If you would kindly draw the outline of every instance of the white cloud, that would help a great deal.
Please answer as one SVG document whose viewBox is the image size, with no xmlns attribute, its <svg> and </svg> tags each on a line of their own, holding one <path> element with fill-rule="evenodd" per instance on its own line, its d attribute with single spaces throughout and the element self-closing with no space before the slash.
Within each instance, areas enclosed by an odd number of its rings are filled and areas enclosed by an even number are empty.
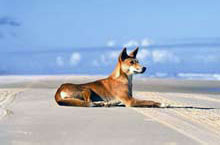
<svg viewBox="0 0 220 145">
<path fill-rule="evenodd" d="M 119 55 L 121 51 L 111 51 L 109 54 L 109 58 L 115 59 L 118 58 Z"/>
<path fill-rule="evenodd" d="M 123 47 L 136 47 L 140 45 L 144 47 L 146 47 L 153 43 L 153 41 L 147 38 L 145 38 L 140 41 L 134 40 L 130 40 L 123 44 Z"/>
<path fill-rule="evenodd" d="M 141 46 L 146 47 L 152 44 L 153 43 L 152 40 L 148 39 L 149 38 L 144 38 L 141 42 Z"/>
<path fill-rule="evenodd" d="M 137 58 L 143 60 L 146 58 L 151 56 L 151 52 L 146 49 L 143 49 L 139 50 L 139 51 L 137 55 Z"/>
<path fill-rule="evenodd" d="M 81 57 L 80 53 L 76 52 L 72 53 L 72 54 L 70 58 L 70 64 L 74 66 L 75 66 L 80 62 L 81 58 Z"/>
<path fill-rule="evenodd" d="M 118 57 L 120 53 L 120 51 L 111 51 L 108 53 L 102 54 L 100 58 L 100 62 L 103 64 L 107 65 L 111 64 L 116 60 L 117 60 Z"/>
<path fill-rule="evenodd" d="M 180 59 L 171 52 L 170 52 L 166 50 L 156 50 L 152 51 L 152 58 L 155 63 L 163 63 L 168 62 L 179 63 L 180 61 Z"/>
<path fill-rule="evenodd" d="M 120 53 L 120 51 L 110 51 L 110 52 L 102 54 L 99 58 L 92 61 L 92 65 L 95 66 L 106 65 L 110 65 L 114 63 L 116 60 L 117 62 L 118 57 Z"/>
<path fill-rule="evenodd" d="M 107 42 L 107 46 L 110 47 L 114 47 L 116 43 L 114 40 L 111 40 Z"/>
<path fill-rule="evenodd" d="M 139 45 L 138 41 L 134 40 L 131 40 L 123 44 L 123 47 L 135 47 L 139 46 Z"/>
<path fill-rule="evenodd" d="M 56 64 L 59 66 L 63 66 L 64 64 L 63 58 L 61 56 L 57 56 L 56 59 Z"/>
</svg>

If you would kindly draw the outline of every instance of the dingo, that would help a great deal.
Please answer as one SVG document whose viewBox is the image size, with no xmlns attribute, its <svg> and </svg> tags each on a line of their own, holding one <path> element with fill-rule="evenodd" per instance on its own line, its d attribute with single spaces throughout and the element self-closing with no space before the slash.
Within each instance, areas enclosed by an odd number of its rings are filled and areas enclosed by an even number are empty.
<svg viewBox="0 0 220 145">
<path fill-rule="evenodd" d="M 98 80 L 93 82 L 82 84 L 69 84 L 71 83 L 62 84 L 58 89 L 55 95 L 55 100 L 59 105 L 68 106 L 96 107 L 107 106 L 115 106 L 121 103 L 128 107 L 161 107 L 161 103 L 145 100 L 140 100 L 133 98 L 132 93 L 132 74 L 145 73 L 146 67 L 141 66 L 136 58 L 137 53 L 138 51 L 138 47 L 128 55 L 125 47 L 119 56 L 118 61 L 116 67 L 110 76 L 104 79 Z"/>
</svg>

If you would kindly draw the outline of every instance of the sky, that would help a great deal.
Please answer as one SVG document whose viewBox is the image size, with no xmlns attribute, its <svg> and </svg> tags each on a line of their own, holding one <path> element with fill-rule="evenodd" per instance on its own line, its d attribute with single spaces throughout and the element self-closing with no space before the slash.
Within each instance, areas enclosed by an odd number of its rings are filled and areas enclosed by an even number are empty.
<svg viewBox="0 0 220 145">
<path fill-rule="evenodd" d="M 154 41 L 178 39 L 205 39 L 203 38 L 212 39 L 219 38 L 220 34 L 220 21 L 219 17 L 220 11 L 219 7 L 220 5 L 220 0 L 185 0 L 183 1 L 171 0 L 87 0 L 16 0 L 0 0 L 0 51 L 10 51 L 52 49 L 61 49 L 69 47 L 76 48 L 110 46 L 115 44 L 119 46 L 130 40 L 140 40 L 149 39 Z"/>
<path fill-rule="evenodd" d="M 113 68 L 122 47 L 128 47 L 130 50 L 137 46 L 141 46 L 139 56 L 144 65 L 149 66 L 149 71 L 146 75 L 161 75 L 175 76 L 181 73 L 209 73 L 215 76 L 220 73 L 219 62 L 220 64 L 220 21 L 219 17 L 220 13 L 220 0 L 184 0 L 180 1 L 176 0 L 0 0 L 0 74 L 42 74 L 71 73 L 98 74 L 109 73 Z M 79 65 L 82 69 L 76 69 Z M 216 76 L 219 80 L 219 75 Z"/>
</svg>

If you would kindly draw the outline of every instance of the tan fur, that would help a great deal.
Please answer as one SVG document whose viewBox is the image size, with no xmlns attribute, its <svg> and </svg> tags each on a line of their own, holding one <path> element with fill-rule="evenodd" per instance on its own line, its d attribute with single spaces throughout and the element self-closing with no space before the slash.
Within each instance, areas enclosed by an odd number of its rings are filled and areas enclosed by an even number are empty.
<svg viewBox="0 0 220 145">
<path fill-rule="evenodd" d="M 142 67 L 138 62 L 136 58 L 136 53 L 137 55 L 138 48 L 137 48 L 127 56 L 126 48 L 124 48 L 119 57 L 116 67 L 110 76 L 104 79 L 99 80 L 92 82 L 84 84 L 73 84 L 67 83 L 60 86 L 57 91 L 55 97 L 56 102 L 60 105 L 69 106 L 95 107 L 106 106 L 112 106 L 117 105 L 121 103 L 129 107 L 160 107 L 161 104 L 157 102 L 145 100 L 140 100 L 133 98 L 132 93 L 132 75 L 135 73 L 143 73 L 146 68 Z"/>
</svg>

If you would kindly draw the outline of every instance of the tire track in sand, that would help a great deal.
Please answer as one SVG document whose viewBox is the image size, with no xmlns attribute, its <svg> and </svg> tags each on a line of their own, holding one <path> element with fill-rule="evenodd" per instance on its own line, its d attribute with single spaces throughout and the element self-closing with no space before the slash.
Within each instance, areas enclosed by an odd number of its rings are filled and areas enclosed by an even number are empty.
<svg viewBox="0 0 220 145">
<path fill-rule="evenodd" d="M 220 109 L 213 109 L 210 107 L 212 109 L 208 109 L 208 107 L 200 104 L 199 101 L 193 102 L 190 104 L 184 102 L 180 102 L 168 99 L 163 95 L 160 93 L 154 93 L 154 98 L 160 98 L 162 102 L 166 100 L 166 103 L 169 104 L 181 107 L 183 107 L 183 108 L 175 108 L 171 110 L 175 111 L 178 114 L 192 121 L 199 123 L 203 125 L 220 135 Z M 196 96 L 197 99 L 199 99 L 199 96 L 191 94 L 185 94 L 184 97 L 193 98 L 192 96 Z M 192 106 L 192 105 L 196 107 L 194 108 L 187 108 L 187 106 Z M 185 109 L 184 106 L 186 107 Z M 176 93 L 175 95 L 177 95 Z M 203 97 L 202 99 L 204 99 Z M 208 100 L 210 100 L 209 98 Z M 213 101 L 212 99 L 211 101 Z M 202 109 L 203 108 L 205 109 Z"/>
<path fill-rule="evenodd" d="M 13 114 L 13 112 L 7 108 L 15 101 L 17 95 L 31 88 L 31 86 L 32 86 L 37 82 L 35 81 L 31 81 L 31 82 L 27 84 L 24 88 L 0 88 L 0 120 L 5 117 L 11 115 L 9 114 Z"/>
<path fill-rule="evenodd" d="M 12 113 L 9 109 L 7 109 L 9 105 L 11 105 L 14 101 L 16 97 L 16 95 L 23 91 L 23 89 L 7 89 L 3 88 L 5 89 L 0 89 L 0 119 L 1 119 L 6 116 Z"/>
<path fill-rule="evenodd" d="M 220 110 L 218 109 L 202 109 L 203 106 L 197 102 L 196 107 L 201 107 L 201 109 L 197 108 L 187 108 L 187 106 L 192 106 L 193 102 L 192 104 L 187 104 L 187 103 L 169 99 L 167 99 L 165 95 L 157 92 L 135 92 L 136 96 L 143 96 L 138 98 L 157 101 L 175 106 L 177 108 L 167 108 L 163 109 L 157 108 L 134 108 L 137 112 L 142 113 L 142 114 L 151 118 L 158 122 L 163 124 L 179 132 L 195 140 L 201 144 L 220 144 Z"/>
</svg>

